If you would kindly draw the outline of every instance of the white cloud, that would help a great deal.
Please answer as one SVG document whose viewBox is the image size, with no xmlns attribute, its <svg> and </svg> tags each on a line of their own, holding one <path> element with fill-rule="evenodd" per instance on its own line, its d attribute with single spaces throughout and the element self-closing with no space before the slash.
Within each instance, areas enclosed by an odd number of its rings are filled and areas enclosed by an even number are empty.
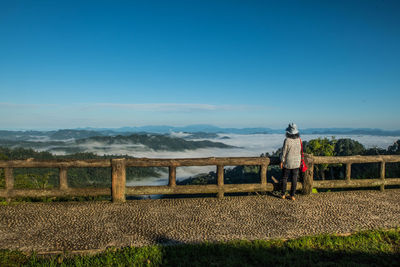
<svg viewBox="0 0 400 267">
<path fill-rule="evenodd" d="M 235 104 L 224 105 L 201 103 L 99 103 L 81 103 L 35 104 L 21 104 L 0 102 L 0 108 L 4 114 L 11 114 L 7 116 L 0 117 L 0 124 L 5 129 L 44 129 L 88 127 L 121 127 L 129 125 L 177 125 L 200 124 L 209 124 L 223 126 L 227 127 L 233 125 L 244 127 L 243 125 L 248 125 L 259 124 L 260 120 L 256 118 L 265 111 L 268 107 L 253 105 L 233 105 Z"/>
<path fill-rule="evenodd" d="M 46 104 L 24 103 L 25 104 L 18 103 L 4 102 L 0 102 L 0 107 L 7 108 L 30 108 L 51 107 L 66 108 L 70 107 L 77 108 L 83 108 L 87 109 L 100 108 L 125 109 L 143 111 L 197 111 L 234 110 L 251 110 L 270 109 L 270 107 L 263 106 L 257 105 L 218 105 L 199 103 L 144 103 L 140 104 L 134 103 L 83 103 L 57 104 Z"/>
<path fill-rule="evenodd" d="M 205 111 L 222 111 L 245 110 L 252 110 L 265 108 L 261 106 L 239 105 L 217 105 L 197 103 L 156 103 L 134 104 L 112 103 L 95 103 L 93 104 L 89 104 L 85 107 L 90 108 L 105 108 L 122 109 L 126 109 L 140 111 L 154 111 L 158 112 L 162 111 L 171 112 L 182 112 Z"/>
<path fill-rule="evenodd" d="M 0 102 L 0 108 L 18 108 L 16 109 L 23 108 L 38 108 L 44 105 L 34 104 L 28 104 L 12 103 L 4 102 Z"/>
<path fill-rule="evenodd" d="M 189 111 L 194 110 L 217 110 L 218 106 L 207 104 L 188 104 L 166 103 L 159 103 L 137 104 L 131 104 L 111 103 L 97 103 L 90 106 L 97 107 L 113 108 L 122 109 L 138 110 L 145 111 L 181 111 L 185 110 Z"/>
</svg>

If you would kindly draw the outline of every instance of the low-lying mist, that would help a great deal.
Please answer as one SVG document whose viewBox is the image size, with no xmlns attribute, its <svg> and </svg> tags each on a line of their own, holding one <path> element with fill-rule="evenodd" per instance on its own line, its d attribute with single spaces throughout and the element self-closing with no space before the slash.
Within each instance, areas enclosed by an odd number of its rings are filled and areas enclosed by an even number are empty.
<svg viewBox="0 0 400 267">
<path fill-rule="evenodd" d="M 99 142 L 81 144 L 80 147 L 87 152 L 91 152 L 100 155 L 108 154 L 119 155 L 127 155 L 136 157 L 157 158 L 186 158 L 209 157 L 231 157 L 250 156 L 258 157 L 261 153 L 272 152 L 276 150 L 282 146 L 285 136 L 280 134 L 253 134 L 249 135 L 229 134 L 219 134 L 220 138 L 206 139 L 196 139 L 192 141 L 200 141 L 205 140 L 221 142 L 231 146 L 235 146 L 235 148 L 203 148 L 192 150 L 175 151 L 161 150 L 155 150 L 149 149 L 140 144 L 117 144 L 105 145 Z M 391 137 L 387 136 L 348 135 L 336 135 L 335 139 L 348 138 L 358 141 L 367 148 L 375 147 L 382 148 L 386 148 L 394 143 L 400 136 Z M 318 138 L 330 138 L 333 136 L 325 135 L 305 135 L 301 136 L 302 140 L 307 141 Z M 184 138 L 184 133 L 180 136 Z"/>
</svg>

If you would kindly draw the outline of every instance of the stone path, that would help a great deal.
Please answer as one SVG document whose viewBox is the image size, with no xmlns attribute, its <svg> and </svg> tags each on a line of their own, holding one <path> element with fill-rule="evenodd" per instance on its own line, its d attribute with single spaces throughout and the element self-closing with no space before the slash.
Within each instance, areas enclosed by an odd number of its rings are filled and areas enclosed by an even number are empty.
<svg viewBox="0 0 400 267">
<path fill-rule="evenodd" d="M 400 188 L 383 191 L 359 191 L 322 193 L 305 196 L 299 195 L 296 201 L 284 200 L 268 195 L 236 197 L 226 197 L 221 200 L 214 198 L 165 199 L 151 200 L 133 200 L 121 205 L 108 202 L 25 203 L 5 206 L 0 206 L 0 249 L 14 249 L 25 251 L 50 252 L 55 251 L 101 250 L 107 247 L 139 246 L 151 244 L 166 244 L 243 239 L 253 240 L 257 239 L 288 238 L 325 233 L 347 233 L 367 229 L 400 227 Z"/>
</svg>

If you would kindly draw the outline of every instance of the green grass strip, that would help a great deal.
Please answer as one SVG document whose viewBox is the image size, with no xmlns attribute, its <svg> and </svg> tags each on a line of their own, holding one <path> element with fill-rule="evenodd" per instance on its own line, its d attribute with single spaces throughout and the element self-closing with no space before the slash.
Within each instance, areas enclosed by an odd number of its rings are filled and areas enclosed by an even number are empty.
<svg viewBox="0 0 400 267">
<path fill-rule="evenodd" d="M 399 229 L 362 231 L 349 236 L 324 235 L 310 236 L 287 240 L 264 240 L 250 241 L 240 240 L 228 242 L 192 244 L 168 246 L 127 247 L 119 249 L 111 249 L 95 255 L 87 256 L 77 255 L 73 256 L 63 255 L 42 257 L 35 254 L 28 256 L 16 251 L 0 250 L 0 266 L 267 266 L 271 265 L 288 266 L 400 266 L 400 227 Z"/>
</svg>

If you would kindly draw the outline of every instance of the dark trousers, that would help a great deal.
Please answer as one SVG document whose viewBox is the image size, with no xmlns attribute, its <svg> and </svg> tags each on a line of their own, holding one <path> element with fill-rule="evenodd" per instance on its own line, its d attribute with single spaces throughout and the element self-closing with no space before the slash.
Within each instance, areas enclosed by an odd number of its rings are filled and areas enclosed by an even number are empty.
<svg viewBox="0 0 400 267">
<path fill-rule="evenodd" d="M 282 194 L 286 194 L 287 182 L 290 175 L 292 179 L 292 181 L 290 195 L 293 196 L 295 195 L 296 187 L 297 187 L 297 183 L 299 172 L 299 168 L 292 169 L 288 169 L 284 168 L 283 170 L 282 187 Z"/>
</svg>

